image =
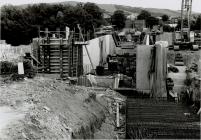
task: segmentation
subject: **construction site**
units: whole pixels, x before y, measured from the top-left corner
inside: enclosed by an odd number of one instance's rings
[[[129,30],[125,28],[120,31],[115,29],[113,25],[108,26],[104,26],[98,31],[93,33],[93,39],[90,32],[85,32],[80,23],[76,25],[74,29],[69,27],[52,29],[46,28],[39,28],[37,37],[32,38],[30,45],[26,45],[17,47],[7,44],[5,40],[1,40],[0,47],[0,139],[109,139],[200,139],[200,131],[201,125],[200,121],[201,109],[200,105],[201,85],[201,32],[193,31],[190,26],[192,10],[192,0],[181,0],[180,19],[181,19],[180,30],[175,30],[171,32],[164,32],[158,25],[152,28],[146,27],[144,21],[139,20],[137,24]],[[187,19],[186,25],[184,19]]]

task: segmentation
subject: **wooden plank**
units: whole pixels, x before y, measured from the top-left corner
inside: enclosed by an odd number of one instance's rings
[[[62,50],[63,42],[61,38],[60,43],[60,76],[62,79],[63,75],[63,51]]]
[[[56,51],[58,52],[50,52],[50,56],[56,56],[60,57],[60,51]]]
[[[60,60],[58,59],[50,59],[50,63],[60,63]],[[63,65],[67,65],[66,64],[68,65],[68,59],[63,59]]]

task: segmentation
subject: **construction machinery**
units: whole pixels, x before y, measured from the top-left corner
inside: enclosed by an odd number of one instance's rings
[[[175,66],[184,66],[184,64],[183,57],[181,53],[177,53],[175,56]]]
[[[180,31],[176,31],[174,36],[175,36],[174,45],[174,50],[184,50],[188,49],[197,50],[199,49],[199,46],[195,44],[194,38],[195,34],[194,32],[190,30],[191,15],[192,9],[192,0],[182,0],[181,9],[181,29]],[[184,20],[187,19],[187,24],[188,25],[184,24]]]

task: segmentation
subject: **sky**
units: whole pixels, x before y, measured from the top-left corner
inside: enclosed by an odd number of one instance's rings
[[[92,2],[102,4],[114,4],[125,5],[135,7],[152,8],[170,9],[175,10],[180,10],[181,8],[181,1],[183,0],[0,0],[0,6],[7,4],[18,5],[25,4],[42,3],[62,2],[65,1],[73,1],[88,2]],[[192,11],[196,12],[200,12],[201,14],[201,0],[193,0]]]

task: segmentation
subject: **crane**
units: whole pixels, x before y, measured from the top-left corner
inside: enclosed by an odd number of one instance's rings
[[[186,17],[187,14],[188,28],[187,26],[188,32],[189,35],[190,33],[190,23],[191,19],[190,15],[191,17],[192,7],[192,0],[182,0],[181,9],[181,38],[184,39],[183,37],[184,27],[184,20]]]
[[[192,5],[192,0],[182,0],[181,7],[181,30],[176,32],[175,33],[174,50],[186,49],[190,49],[197,50],[199,49],[198,45],[195,45],[194,38],[194,32],[191,31],[190,26],[191,21]],[[187,19],[187,25],[184,24],[184,20]]]

